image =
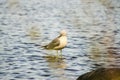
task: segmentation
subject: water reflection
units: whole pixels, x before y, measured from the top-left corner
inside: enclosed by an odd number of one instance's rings
[[[106,31],[106,33],[105,31],[103,35],[105,35],[101,38],[100,43],[101,44],[103,44],[103,46],[110,47],[110,46],[114,46],[115,39],[114,41],[115,37],[114,33],[115,34],[113,31]]]
[[[30,37],[33,41],[34,40],[40,37],[41,33],[39,32],[41,32],[39,28],[40,27],[34,26],[30,27],[28,30],[27,28],[27,33]]]
[[[101,38],[99,43],[94,41],[94,43],[93,41],[90,49],[90,53],[91,53],[90,57],[93,62],[93,64],[97,67],[119,67],[120,64],[116,64],[116,53],[118,57],[119,55],[118,56],[119,50],[118,52],[119,47],[115,47],[114,44],[114,35],[113,34],[115,33],[108,33],[104,35],[105,36]]]
[[[46,55],[48,56],[44,56],[44,58],[48,63],[48,67],[52,68],[51,69],[51,73],[54,77],[55,76],[57,77],[53,79],[58,80],[69,80],[68,77],[65,76],[64,73],[65,75],[65,70],[64,70],[67,66],[66,62],[63,60],[65,59],[58,56],[50,55]]]
[[[49,67],[54,68],[60,68],[65,69],[67,66],[64,60],[65,59],[58,56],[50,55],[48,55],[44,57],[47,62],[48,62],[49,66]]]
[[[19,3],[20,5],[19,0],[7,0],[8,7],[12,9],[14,9],[18,7],[19,7]]]
[[[95,60],[98,60],[98,62],[101,56],[101,52],[100,49],[101,49],[99,45],[100,44],[95,43],[91,46],[90,51],[91,54],[93,54],[89,57]]]

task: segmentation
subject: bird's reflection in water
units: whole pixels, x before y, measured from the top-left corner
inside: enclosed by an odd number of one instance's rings
[[[67,66],[64,60],[64,58],[62,58],[59,56],[52,55],[48,55],[44,57],[45,59],[48,63],[48,67],[50,67],[51,71],[51,73],[53,76],[57,76],[57,80],[69,80],[65,75],[64,76],[65,72],[64,70]]]
[[[54,68],[62,68],[62,69],[66,68],[66,64],[64,60],[65,59],[60,56],[50,55],[48,55],[44,57],[49,64],[49,67]]]

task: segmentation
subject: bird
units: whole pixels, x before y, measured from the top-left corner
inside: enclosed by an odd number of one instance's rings
[[[52,50],[56,50],[57,51],[57,55],[58,57],[58,52],[60,49],[61,55],[62,57],[62,49],[66,47],[67,43],[67,34],[66,30],[61,30],[60,33],[60,35],[54,39],[49,43],[47,45],[43,46],[45,48],[43,49]]]

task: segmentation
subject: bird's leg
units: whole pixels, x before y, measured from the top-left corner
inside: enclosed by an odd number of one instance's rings
[[[52,56],[53,56],[53,50],[49,50],[49,55]]]
[[[52,55],[52,50],[50,50],[50,55]]]
[[[58,49],[57,52],[57,58],[59,56],[58,53]]]
[[[62,59],[62,49],[60,50],[61,56]]]

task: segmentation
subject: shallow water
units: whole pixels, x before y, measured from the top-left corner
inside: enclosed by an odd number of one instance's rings
[[[87,0],[48,0],[28,0],[30,1],[24,0],[1,0],[0,3],[0,80],[74,80],[80,75],[87,72],[100,67],[120,67],[120,21],[120,11],[119,0],[115,0],[109,3],[109,1],[103,2],[100,0],[95,0],[91,1]],[[56,51],[50,51],[44,50],[41,46],[48,43],[59,34],[59,30],[66,29],[68,33],[68,45],[63,49],[62,54],[62,59],[54,57],[56,55]]]

